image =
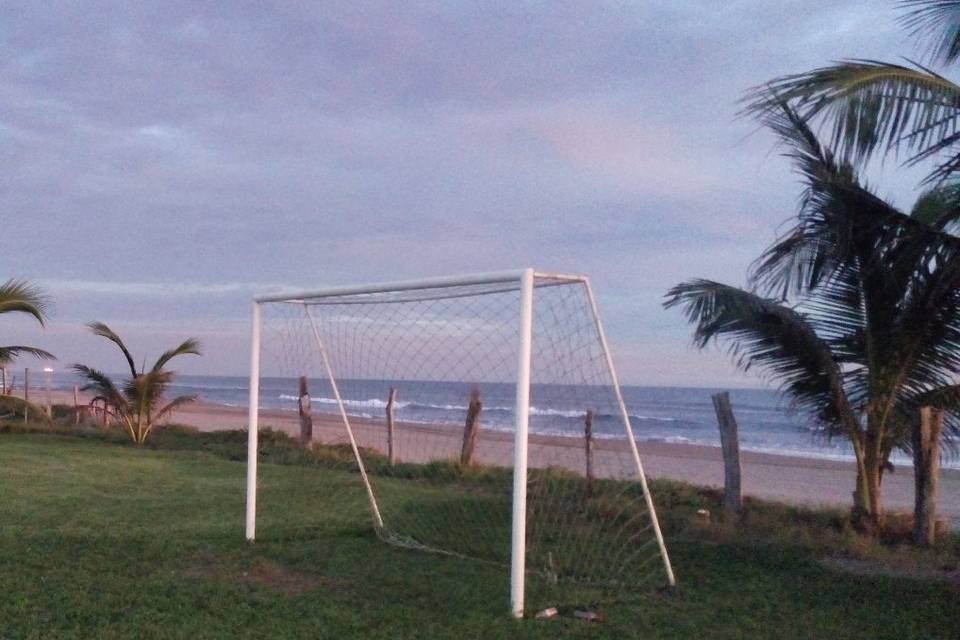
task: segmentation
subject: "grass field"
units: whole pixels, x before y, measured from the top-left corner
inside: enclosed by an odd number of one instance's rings
[[[607,622],[587,623],[569,618],[517,621],[507,617],[507,578],[502,566],[393,548],[376,539],[351,475],[276,454],[263,463],[258,542],[251,546],[243,540],[244,463],[237,459],[241,443],[214,438],[201,443],[158,435],[153,449],[140,449],[101,439],[0,432],[0,635],[4,638],[529,638],[583,637],[702,638],[957,638],[956,620],[960,619],[960,587],[947,581],[846,574],[826,568],[821,559],[833,546],[844,552],[865,545],[837,524],[838,515],[758,505],[742,527],[696,525],[695,508],[713,505],[711,495],[668,482],[654,484],[681,588],[675,594],[650,588],[603,607]],[[956,561],[956,539],[927,556],[863,547],[864,557],[939,563]]]

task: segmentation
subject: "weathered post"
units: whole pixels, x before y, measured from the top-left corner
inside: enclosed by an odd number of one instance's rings
[[[29,368],[25,368],[24,389],[24,399],[25,403],[24,408],[24,424],[28,423],[29,405]]]
[[[479,430],[479,418],[482,408],[481,396],[479,388],[473,387],[470,393],[468,409],[465,424],[460,464],[464,466],[468,466],[473,464],[474,452]]]
[[[387,438],[387,446],[388,460],[391,467],[395,462],[394,435],[394,414],[397,392],[396,388],[392,387],[389,390],[386,408]]]
[[[944,416],[942,410],[923,406],[920,411],[920,427],[913,432],[913,448],[915,487],[914,538],[917,545],[928,546],[934,544],[936,532],[936,505],[938,490],[938,478],[940,457],[939,450],[939,441],[943,426]]]
[[[585,454],[585,468],[588,491],[592,492],[594,478],[593,459],[593,422],[594,414],[592,410],[588,410],[585,415],[584,422]]]
[[[0,366],[0,384],[2,384],[2,394],[5,395],[7,394],[7,387],[6,370],[6,366]]]
[[[725,487],[723,501],[724,509],[731,513],[740,513],[742,506],[741,469],[738,435],[738,426],[731,406],[728,392],[722,392],[712,396],[713,403],[719,426],[724,463],[724,473]]]
[[[79,404],[79,389],[77,385],[74,385],[73,390],[74,409],[75,419],[75,424],[79,424],[81,419],[80,415],[81,411]]]
[[[303,446],[309,446],[313,438],[313,426],[311,408],[311,399],[308,388],[307,380],[306,376],[300,376],[299,381],[299,386],[298,409],[300,425],[300,441]]]
[[[47,417],[52,420],[52,408],[51,387],[52,369],[48,367],[44,367],[45,393],[45,400]]]

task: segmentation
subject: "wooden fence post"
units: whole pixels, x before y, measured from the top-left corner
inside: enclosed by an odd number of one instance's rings
[[[588,491],[592,491],[594,478],[593,459],[593,422],[594,414],[592,410],[588,410],[585,415],[584,422],[585,454],[585,467]]]
[[[313,426],[311,408],[311,399],[306,376],[300,376],[299,383],[298,409],[300,425],[300,441],[303,446],[309,446],[313,438]]]
[[[24,410],[24,424],[28,423],[29,403],[29,368],[25,368],[24,389],[24,399],[25,403]]]
[[[465,424],[463,442],[460,461],[461,465],[468,466],[473,464],[474,452],[479,430],[479,418],[482,408],[481,398],[479,388],[473,387],[470,393],[469,404]]]
[[[50,368],[45,368],[44,372],[45,388],[45,400],[47,417],[52,419],[52,409],[51,386],[52,371],[48,370]]]
[[[938,477],[940,457],[939,448],[939,441],[943,426],[943,411],[929,407],[922,407],[920,411],[920,426],[913,434],[913,450],[915,481],[914,539],[917,545],[928,546],[934,544],[936,532],[936,505],[938,490]]]
[[[395,462],[394,435],[394,412],[397,393],[396,388],[392,387],[389,390],[386,408],[387,438],[387,444],[388,460],[391,467]]]
[[[80,424],[80,410],[78,394],[79,394],[79,390],[77,385],[74,385],[73,390],[74,409],[75,419],[75,424]]]
[[[722,392],[712,396],[713,403],[719,426],[724,463],[724,483],[725,487],[723,501],[724,509],[731,513],[740,513],[742,506],[741,469],[738,435],[738,426],[731,406],[728,392]]]
[[[0,366],[0,378],[2,378],[2,394],[5,395],[7,394],[7,387],[6,370],[6,366]]]

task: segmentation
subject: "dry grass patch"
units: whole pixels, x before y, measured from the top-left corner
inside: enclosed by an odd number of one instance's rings
[[[265,589],[291,597],[298,596],[318,589],[343,590],[353,587],[351,582],[291,568],[266,558],[255,558],[245,567],[242,563],[230,564],[217,556],[200,556],[194,560],[192,565],[183,572],[187,577],[234,584],[243,584]]]

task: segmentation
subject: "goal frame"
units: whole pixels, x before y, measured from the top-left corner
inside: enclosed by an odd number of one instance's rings
[[[538,277],[548,281],[544,286],[581,284],[584,288],[625,432],[670,587],[676,586],[675,578],[647,481],[609,346],[590,281],[586,276],[542,272],[528,268],[520,270],[329,288],[254,297],[252,307],[246,493],[246,540],[254,542],[256,534],[256,518],[261,328],[261,308],[263,304],[276,303],[303,304],[315,340],[370,501],[373,524],[379,532],[383,525],[378,506],[355,441],[349,419],[327,356],[327,352],[309,308],[309,301],[342,296],[450,288],[474,285],[502,285],[520,291],[519,336],[516,388],[511,540],[510,603],[512,616],[519,618],[524,615],[528,447],[534,295]]]

